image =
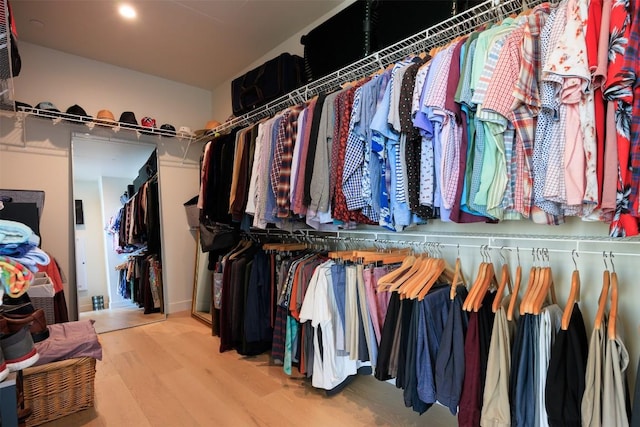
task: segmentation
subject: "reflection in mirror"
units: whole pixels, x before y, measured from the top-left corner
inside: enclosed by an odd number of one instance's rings
[[[75,236],[77,307],[80,319],[93,319],[95,328],[98,333],[135,326],[164,319],[160,221],[160,195],[158,183],[156,145],[135,141],[118,140],[82,134],[74,134],[72,142],[73,194],[75,210]]]
[[[208,252],[202,252],[199,240],[199,233],[197,230],[196,235],[196,251],[194,275],[194,283],[192,303],[192,316],[202,321],[210,326],[212,325],[213,299],[213,272],[208,269]]]

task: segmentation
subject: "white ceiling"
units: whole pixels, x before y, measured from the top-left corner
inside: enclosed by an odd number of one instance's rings
[[[124,1],[106,0],[10,0],[18,32],[18,39],[46,47],[210,90],[237,76],[253,62],[339,5],[344,0],[125,0],[137,9],[138,17],[133,21],[125,21],[118,15],[117,6]]]
[[[138,176],[139,170],[145,163],[155,148],[153,144],[135,143],[125,141],[98,139],[89,135],[85,137],[75,135],[72,140],[73,164],[73,172],[74,180],[87,181],[97,180],[101,177],[126,178],[132,181]]]

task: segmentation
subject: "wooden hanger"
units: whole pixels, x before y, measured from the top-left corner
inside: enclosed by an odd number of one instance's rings
[[[568,328],[572,314],[574,305],[580,301],[580,277],[575,258],[573,256],[579,257],[578,253],[574,249],[572,252],[572,256],[575,268],[572,274],[571,284],[571,288],[568,300],[564,310],[561,322],[561,328],[566,331]]]
[[[445,276],[444,273],[447,267],[444,259],[440,258],[435,258],[422,281],[423,282],[421,286],[416,286],[407,292],[407,296],[411,299],[423,300],[433,286],[440,278]]]
[[[494,269],[493,263],[489,261],[487,268],[486,274],[484,280],[480,289],[478,293],[474,299],[473,306],[473,311],[477,312],[481,306],[486,294],[489,290],[491,285],[497,288],[498,284]]]
[[[400,293],[403,298],[408,296],[411,291],[424,283],[425,278],[428,278],[429,273],[431,270],[436,258],[429,256],[420,266],[420,268],[413,273],[412,276],[405,281],[399,286],[394,290],[399,293]]]
[[[525,293],[520,303],[520,309],[519,311],[521,316],[528,312],[528,302],[533,292],[540,275],[540,266],[535,265],[537,260],[536,254],[536,250],[534,247],[532,250],[533,261],[534,265],[532,265],[529,275],[528,282],[525,291]]]
[[[433,249],[429,255],[425,263],[423,263],[417,271],[400,286],[395,290],[400,293],[402,298],[409,297],[414,291],[419,293],[419,290],[430,278],[433,273],[434,264],[437,260],[434,245],[430,243],[430,248]],[[416,287],[418,291],[415,291]]]
[[[483,282],[485,277],[488,264],[485,259],[484,244],[481,248],[481,255],[483,260],[478,268],[478,273],[474,282],[471,287],[470,291],[465,299],[463,306],[463,310],[468,311],[472,311],[475,296],[478,292],[480,287]]]
[[[403,262],[404,260],[410,253],[409,249],[402,249],[400,250],[394,250],[390,252],[370,251],[356,251],[355,255],[356,259],[360,261],[365,264],[377,262],[380,262],[384,264],[395,264]]]
[[[468,286],[465,279],[461,268],[461,264],[459,252],[459,243],[458,245],[458,251],[457,258],[455,264],[453,276],[450,293],[450,300],[455,299],[457,290],[458,282],[459,278],[461,279],[464,286]]]
[[[236,259],[238,257],[252,246],[252,241],[248,240],[246,240],[241,242],[241,245],[236,252],[235,252],[229,256],[229,259],[232,260]]]
[[[393,280],[389,285],[386,290],[390,292],[396,291],[399,287],[413,276],[416,272],[420,270],[424,263],[428,262],[428,257],[423,254],[417,258],[409,270],[405,273]]]
[[[594,327],[596,329],[600,329],[604,318],[604,314],[607,302],[610,284],[610,273],[606,261],[606,254],[603,250],[603,260],[605,264],[605,270],[603,273],[603,282],[601,292],[598,301],[598,308],[595,316]]]
[[[379,292],[386,291],[389,286],[397,279],[408,272],[416,261],[418,259],[413,255],[407,255],[399,267],[381,277],[377,283],[377,291]]]
[[[274,250],[282,252],[290,251],[294,251],[307,249],[307,245],[304,243],[291,243],[278,242],[274,243],[266,243],[261,247],[265,250]]]
[[[546,300],[552,304],[557,304],[555,292],[555,287],[553,279],[551,267],[548,266],[543,269],[543,277],[541,286],[533,302],[533,314],[537,315],[541,313],[542,309],[545,305]],[[548,250],[545,250],[545,254],[547,258],[547,262],[549,262]]]
[[[608,327],[608,338],[612,340],[616,339],[617,333],[617,326],[618,296],[618,283],[617,274],[615,271],[615,267],[613,263],[613,254],[614,253],[610,252],[610,260],[612,264],[611,281],[610,285],[611,295],[611,301],[609,318]]]
[[[500,248],[500,256],[502,257],[503,261],[500,284],[499,285],[492,305],[492,309],[493,313],[497,312],[501,305],[501,300],[502,302],[505,287],[507,286],[511,295],[513,293],[511,279],[508,264],[506,258],[503,253],[504,247]]]
[[[509,304],[507,312],[507,321],[513,321],[513,315],[515,308],[521,283],[521,279],[522,271],[520,263],[519,252],[519,248],[517,248],[518,260],[518,265],[516,271],[515,282],[514,287]]]

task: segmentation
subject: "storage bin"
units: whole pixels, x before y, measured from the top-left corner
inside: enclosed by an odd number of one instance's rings
[[[25,405],[32,409],[32,414],[26,421],[26,426],[36,426],[94,406],[94,386],[96,359],[89,357],[82,357],[49,363],[44,365],[31,367],[23,370]]]
[[[48,325],[56,323],[55,322],[54,299],[55,291],[53,284],[48,276],[44,273],[38,273],[27,291],[28,294],[33,306],[37,309],[44,309],[46,321]]]
[[[199,197],[196,196],[191,199],[183,204],[185,209],[188,224],[191,229],[198,229],[199,225],[199,210],[197,206],[198,201]]]

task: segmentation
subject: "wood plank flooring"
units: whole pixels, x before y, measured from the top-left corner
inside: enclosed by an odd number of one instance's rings
[[[90,319],[95,320],[94,327],[97,333],[102,333],[127,328],[143,325],[149,323],[160,321],[165,319],[164,313],[156,313],[144,314],[144,308],[132,307],[130,308],[106,309],[94,311],[83,312],[79,313],[79,320]]]
[[[306,380],[285,375],[281,366],[271,365],[268,355],[246,358],[233,351],[218,353],[219,339],[211,336],[210,329],[185,312],[170,315],[167,320],[138,327],[100,334],[100,340],[103,346],[103,360],[98,362],[95,383],[95,407],[46,424],[59,427],[94,426],[297,426],[313,427],[336,426],[429,426],[434,427],[457,426],[457,421],[446,409],[437,405],[421,416],[404,407],[402,392],[390,384],[378,381],[371,376],[359,377],[338,395],[330,397],[312,387]]]

